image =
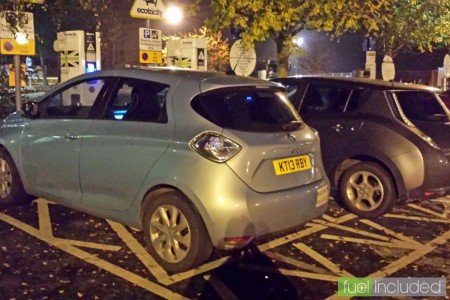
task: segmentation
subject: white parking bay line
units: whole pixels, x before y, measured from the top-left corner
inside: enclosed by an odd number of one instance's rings
[[[0,212],[0,220],[1,220],[25,232],[30,235],[74,256],[88,263],[92,264],[113,274],[150,292],[161,297],[168,299],[185,299],[187,298],[151,281],[148,280],[127,270],[101,259],[98,257],[82,250],[68,243],[61,243],[61,239],[50,237],[31,226],[7,215]]]
[[[353,275],[346,271],[341,269],[335,264],[325,257],[306,245],[302,243],[296,243],[292,245],[294,246],[298,249],[312,258],[321,264],[332,272],[340,277],[354,277]]]
[[[202,277],[208,281],[220,297],[221,299],[232,300],[237,300],[239,299],[217,276],[211,275],[206,275]]]

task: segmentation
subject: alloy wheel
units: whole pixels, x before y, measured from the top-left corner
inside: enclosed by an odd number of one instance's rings
[[[384,189],[381,180],[374,174],[370,172],[364,171],[359,171],[352,174],[347,182],[346,187],[346,194],[349,200],[353,206],[362,211],[372,211],[379,207],[383,201],[384,195]]]
[[[152,214],[150,222],[150,236],[151,242],[155,250],[161,258],[170,263],[176,263],[184,259],[188,253],[191,245],[191,231],[186,218],[182,212],[176,207],[172,205],[161,205]]]
[[[1,158],[0,159],[0,197],[4,199],[10,195],[12,183],[12,176],[10,167],[8,163],[5,159]]]

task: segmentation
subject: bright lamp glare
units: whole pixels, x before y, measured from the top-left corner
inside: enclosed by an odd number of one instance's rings
[[[16,32],[15,38],[17,43],[23,45],[23,44],[27,44],[28,42],[27,35],[25,33],[19,32],[17,34]]]
[[[183,16],[182,12],[180,8],[176,6],[171,6],[167,8],[166,15],[167,22],[173,25],[176,25],[180,23],[183,17]]]
[[[293,40],[294,43],[299,47],[301,47],[303,45],[304,41],[305,40],[301,37],[295,37]]]

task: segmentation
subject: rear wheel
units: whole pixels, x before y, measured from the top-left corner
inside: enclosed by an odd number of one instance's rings
[[[148,246],[149,252],[160,265],[169,272],[176,273],[182,272],[193,268],[206,261],[211,255],[213,248],[208,234],[202,219],[198,213],[193,209],[187,199],[179,191],[167,191],[155,197],[149,197],[145,199],[142,207],[143,211],[143,219],[144,231]]]
[[[30,200],[31,196],[26,193],[23,187],[22,182],[16,167],[10,155],[4,148],[0,148],[0,205],[4,206],[7,205],[17,204],[26,202]]]
[[[366,218],[375,218],[384,214],[392,208],[396,201],[395,188],[391,177],[382,167],[375,163],[367,162],[354,165],[345,171],[340,181],[340,193],[342,201],[348,210],[361,217]]]

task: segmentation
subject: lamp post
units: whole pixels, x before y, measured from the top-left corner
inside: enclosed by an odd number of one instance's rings
[[[14,59],[15,81],[15,97],[16,111],[20,111],[22,103],[21,94],[21,76],[20,55],[16,54],[15,56],[14,54]],[[19,45],[23,45],[28,43],[27,35],[26,34],[22,32],[18,32],[15,36],[15,40]]]

